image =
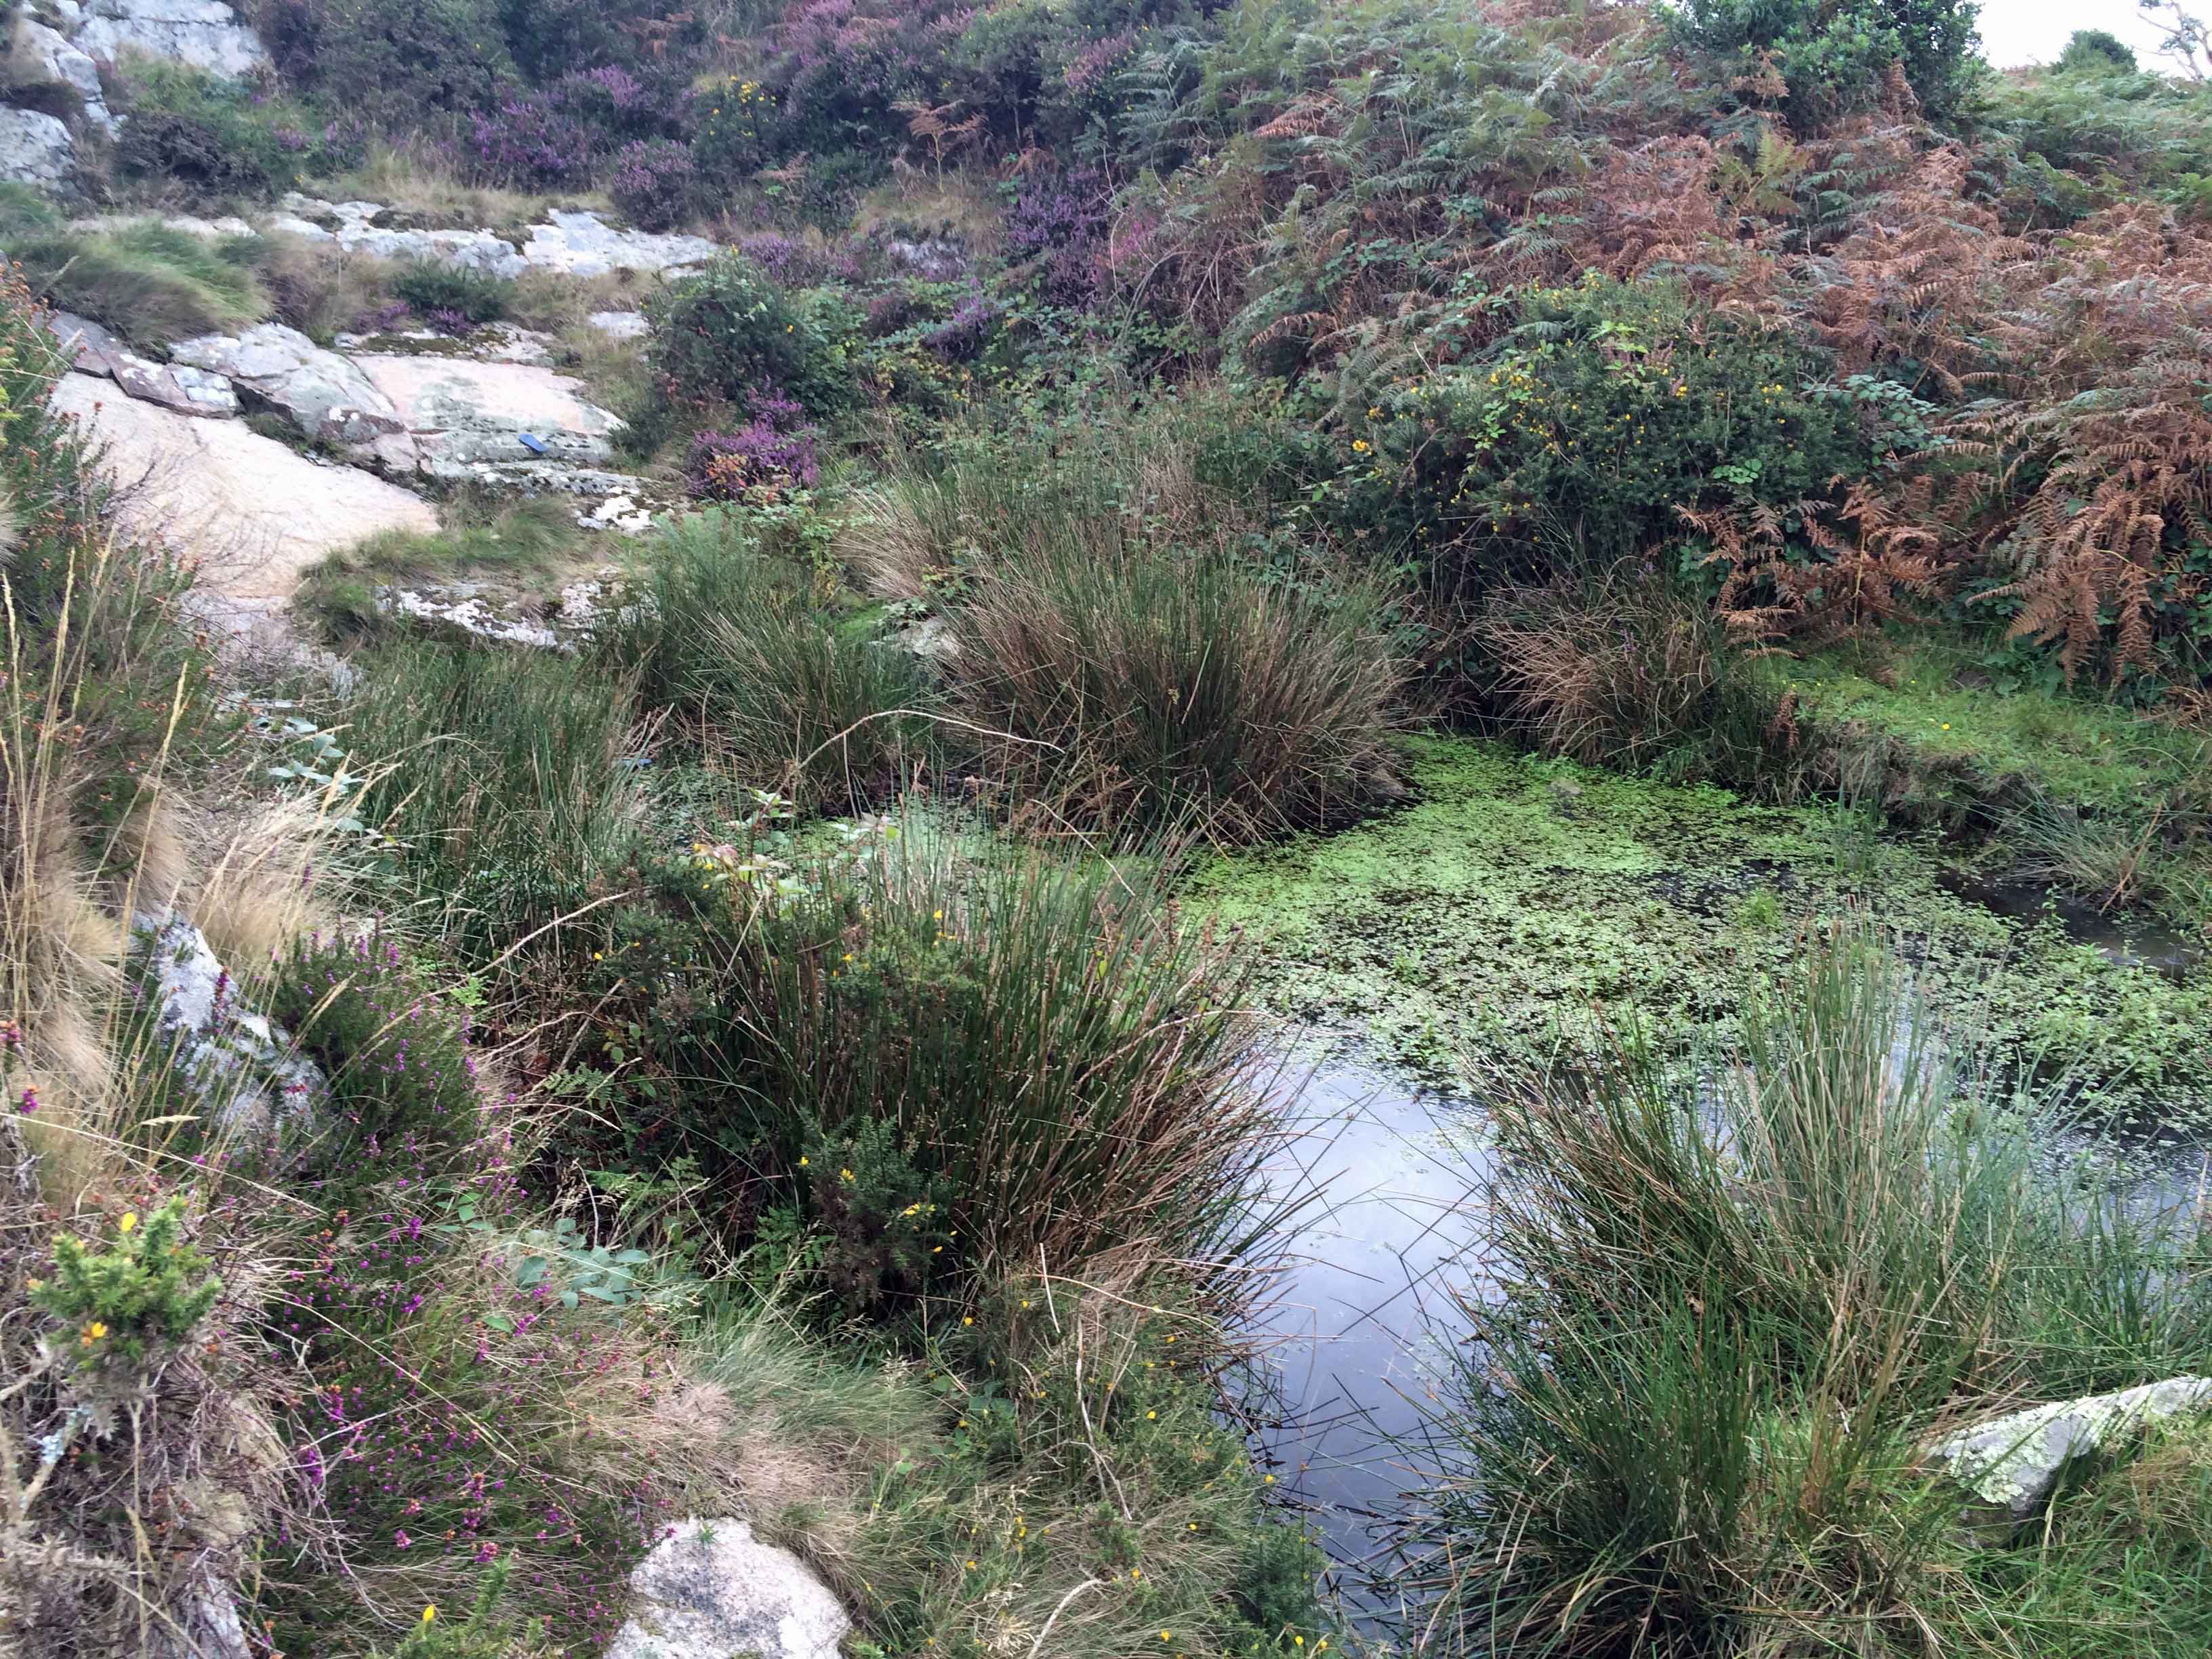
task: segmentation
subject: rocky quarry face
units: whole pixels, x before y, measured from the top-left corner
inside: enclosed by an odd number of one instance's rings
[[[83,0],[82,19],[73,33],[74,44],[81,52],[102,63],[113,64],[129,51],[193,65],[232,77],[243,77],[269,63],[268,52],[232,6],[221,0]]]

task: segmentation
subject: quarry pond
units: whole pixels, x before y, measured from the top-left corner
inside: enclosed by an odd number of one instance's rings
[[[1465,1340],[1463,1300],[1484,1294],[1484,1191],[1495,1174],[1480,1103],[1487,1070],[1536,1065],[1633,1030],[1689,1054],[1691,1037],[1726,1042],[1747,998],[1787,973],[1805,938],[1839,925],[1863,926],[1896,945],[1946,1053],[1996,1080],[2058,1079],[2071,1116],[2041,1131],[2053,1165],[2085,1155],[2126,1162],[2133,1189],[2160,1203],[2193,1202],[2212,1142],[2211,968],[2188,938],[1960,866],[1936,846],[1867,833],[1833,807],[1759,805],[1712,787],[1668,787],[1465,740],[1421,743],[1410,805],[1352,829],[1214,859],[1185,883],[1185,902],[1250,933],[1262,955],[1265,1011],[1280,1058],[1273,1085],[1291,1133],[1270,1175],[1271,1194],[1302,1195],[1253,1326],[1273,1382],[1261,1444],[1283,1488],[1310,1510],[1346,1595],[1357,1603],[1410,1493],[1430,1483],[1417,1443],[1442,1346]]]

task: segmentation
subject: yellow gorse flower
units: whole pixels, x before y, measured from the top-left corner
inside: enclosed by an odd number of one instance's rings
[[[421,1616],[421,1622],[427,1626],[434,1621],[437,1613],[434,1604],[426,1604]]]
[[[126,1236],[137,1226],[138,1218],[135,1211],[124,1213],[118,1223],[118,1231]]]

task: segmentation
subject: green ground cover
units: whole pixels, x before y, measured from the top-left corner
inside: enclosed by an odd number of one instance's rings
[[[1716,786],[1673,787],[1526,755],[1499,744],[1431,738],[1413,744],[1415,804],[1348,830],[1212,858],[1193,872],[1184,896],[1260,939],[1267,1003],[1285,1018],[1356,1029],[1389,1057],[1431,1074],[1454,1075],[1470,1051],[1532,1055],[1588,1030],[1593,1015],[1638,1019],[1657,1033],[1733,1028],[1745,987],[1785,972],[1808,927],[1856,914],[1900,938],[1923,990],[1956,1028],[2041,1073],[2073,1073],[2090,1101],[2137,1107],[2148,1097],[2202,1093],[2212,1077],[2196,1034],[2212,1029],[2212,974],[2199,963],[2173,978],[2118,963],[2069,936],[2055,915],[2010,921],[1942,884],[1948,866],[1929,843],[1877,836],[1863,817],[1826,807],[1754,805]]]

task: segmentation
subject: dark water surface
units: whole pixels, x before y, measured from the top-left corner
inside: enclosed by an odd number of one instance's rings
[[[1425,1091],[1341,1049],[1285,1074],[1297,1134],[1272,1175],[1276,1193],[1318,1192],[1291,1225],[1282,1268],[1256,1322],[1282,1393],[1261,1447],[1287,1496],[1310,1508],[1347,1597],[1361,1602],[1362,1566],[1376,1554],[1386,1523],[1403,1510],[1403,1495],[1428,1483],[1396,1443],[1416,1434],[1441,1344],[1465,1326],[1454,1296],[1480,1292],[1480,1192],[1488,1179],[1480,1112],[1473,1103]]]

